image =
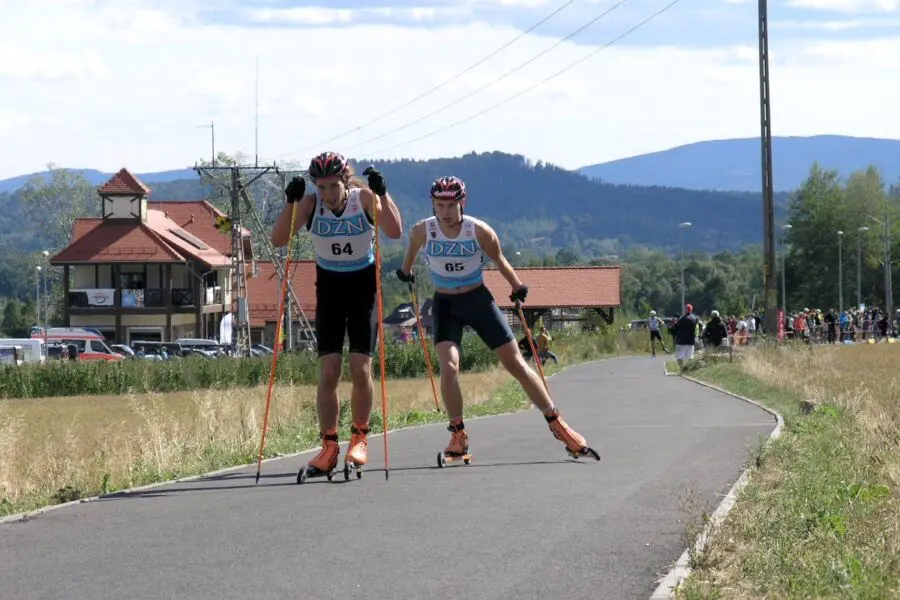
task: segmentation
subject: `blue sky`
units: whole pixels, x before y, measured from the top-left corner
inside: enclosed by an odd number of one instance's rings
[[[260,158],[305,162],[327,140],[389,112],[497,49],[564,4],[565,0],[347,0],[296,2],[285,0],[0,0],[0,87],[0,145],[17,149],[0,164],[0,178],[41,169],[46,163],[113,170],[125,165],[139,172],[182,167],[209,153],[209,122],[214,121],[219,151],[254,153],[254,63],[260,61]],[[599,48],[666,5],[670,0],[627,0],[584,31],[485,89],[480,89],[548,48],[621,0],[575,0],[539,28],[450,85],[404,109],[326,144],[352,156],[424,158],[493,150],[516,152],[571,168],[702,140],[759,135],[756,3],[748,0],[685,0],[606,50]],[[900,0],[795,0],[769,2],[775,135],[837,134],[900,138],[900,125],[894,117],[900,94]],[[506,103],[500,104],[595,50],[596,55],[557,78]]]

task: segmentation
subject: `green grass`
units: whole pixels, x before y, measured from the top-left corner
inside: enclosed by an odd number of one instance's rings
[[[788,349],[763,348],[749,352],[736,363],[705,366],[687,374],[774,408],[785,418],[784,433],[756,455],[750,481],[726,520],[715,533],[706,552],[678,596],[687,599],[740,598],[837,598],[874,599],[900,597],[900,504],[896,487],[900,473],[897,394],[894,390],[899,353],[893,345],[844,348]],[[809,415],[800,410],[800,400],[813,399],[817,406]]]

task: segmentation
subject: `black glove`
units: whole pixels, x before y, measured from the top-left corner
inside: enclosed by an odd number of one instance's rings
[[[414,283],[416,278],[415,275],[411,272],[407,274],[403,272],[402,268],[397,268],[396,273],[397,277],[402,281],[408,283]]]
[[[524,303],[527,296],[528,291],[528,287],[526,285],[522,285],[522,286],[513,292],[510,296],[510,301],[515,302]]]
[[[364,170],[363,175],[367,176],[367,182],[369,187],[376,195],[383,196],[387,193],[386,183],[382,174],[372,166],[370,166]]]
[[[286,198],[288,203],[293,203],[302,200],[305,194],[306,184],[304,177],[295,176],[290,182],[285,189]]]

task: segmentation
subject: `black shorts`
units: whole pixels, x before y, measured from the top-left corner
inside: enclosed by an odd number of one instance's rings
[[[650,330],[650,337],[651,341],[655,339],[658,340],[662,341],[662,338],[659,330]]]
[[[492,351],[515,339],[507,320],[496,304],[490,292],[482,285],[477,288],[460,294],[447,294],[435,293],[432,310],[434,331],[434,343],[452,342],[459,346],[462,340],[463,328],[467,326],[471,327]]]
[[[345,337],[349,339],[349,352],[372,356],[377,340],[378,324],[377,323],[375,265],[360,270],[349,272],[340,272],[330,271],[317,266],[316,293],[316,313],[315,326],[319,356],[337,353],[342,355]]]

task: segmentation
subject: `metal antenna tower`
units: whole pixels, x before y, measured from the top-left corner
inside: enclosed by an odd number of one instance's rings
[[[253,257],[246,257],[243,231],[248,224],[254,240],[262,244],[262,255],[273,263],[280,282],[287,276],[284,260],[276,252],[270,240],[267,229],[260,218],[254,203],[247,189],[269,172],[274,172],[280,175],[283,183],[284,175],[276,165],[263,167],[245,167],[237,166],[205,167],[195,166],[195,170],[207,182],[219,188],[229,199],[228,217],[230,221],[232,246],[231,258],[232,286],[233,341],[239,356],[250,356],[250,306],[247,291],[247,268],[248,258],[258,259],[255,252]],[[290,280],[288,286],[288,303],[286,312],[290,322],[299,322],[300,330],[311,342],[315,351],[317,343],[313,328],[303,310],[298,297]],[[227,183],[216,177],[214,173],[227,171],[230,177]],[[242,171],[253,173],[245,184]],[[287,327],[288,337],[292,335],[292,327]],[[244,216],[250,216],[249,223],[245,224]],[[284,195],[283,184],[278,192]]]
[[[246,192],[243,188],[241,192],[248,215],[252,218],[257,238],[263,245],[265,252],[273,263],[280,282],[289,277],[287,286],[288,294],[286,309],[286,315],[288,315],[288,322],[298,321],[301,330],[312,343],[313,350],[318,349],[314,329],[306,317],[299,300],[294,290],[290,275],[285,270],[285,260],[276,251],[259,216],[257,210]],[[284,172],[278,171],[283,183],[278,190],[284,195]],[[292,328],[288,327],[286,332],[289,344],[292,345]],[[299,235],[299,226],[295,235]]]

